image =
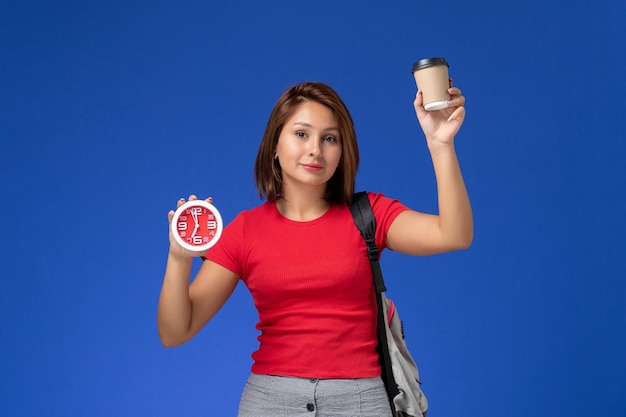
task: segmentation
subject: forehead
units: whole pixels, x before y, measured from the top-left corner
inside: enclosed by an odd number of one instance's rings
[[[337,119],[332,109],[320,103],[313,101],[304,101],[297,106],[291,116],[287,119],[286,124],[291,124],[304,123],[319,128],[338,128],[338,124]]]

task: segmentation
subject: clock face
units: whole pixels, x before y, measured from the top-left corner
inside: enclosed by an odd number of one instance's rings
[[[223,227],[221,216],[215,207],[209,203],[203,200],[194,200],[185,203],[178,208],[175,213],[171,223],[172,234],[178,243],[184,248],[190,251],[197,252],[204,251],[216,244],[221,235]]]

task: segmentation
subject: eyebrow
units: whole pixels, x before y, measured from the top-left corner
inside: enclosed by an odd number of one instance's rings
[[[297,125],[309,128],[313,128],[314,127],[310,124],[305,122],[294,122],[293,125]],[[334,131],[339,132],[339,128],[337,127],[332,126],[322,130],[323,131]]]

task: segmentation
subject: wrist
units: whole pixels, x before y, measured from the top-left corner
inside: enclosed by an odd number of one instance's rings
[[[427,139],[427,145],[432,157],[443,157],[452,155],[456,155],[455,147],[453,141],[449,141],[443,142],[439,140],[435,139]]]
[[[192,263],[194,256],[190,253],[186,252],[185,250],[181,248],[177,250],[170,249],[168,255],[168,261],[177,263],[184,264]]]

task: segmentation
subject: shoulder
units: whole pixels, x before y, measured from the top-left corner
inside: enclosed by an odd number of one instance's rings
[[[207,255],[207,259],[211,260],[241,275],[243,270],[243,260],[249,247],[254,244],[255,239],[263,238],[262,227],[270,227],[267,219],[272,211],[273,203],[269,202],[265,202],[259,206],[239,212],[231,222],[225,226],[224,230],[219,240],[215,246],[210,249]]]
[[[239,212],[230,224],[244,224],[249,222],[253,222],[257,219],[262,218],[267,218],[271,214],[275,212],[275,202],[269,202],[267,201],[262,204],[258,206]]]
[[[368,197],[376,222],[376,231],[375,233],[378,247],[386,247],[387,234],[394,220],[402,213],[410,209],[405,205],[396,199],[390,198],[379,192],[367,192]]]
[[[391,198],[386,196],[382,193],[376,192],[367,192],[368,198],[373,211],[376,217],[378,218],[378,215],[382,215],[390,213],[396,213],[396,215],[403,211],[410,209],[397,199]]]

